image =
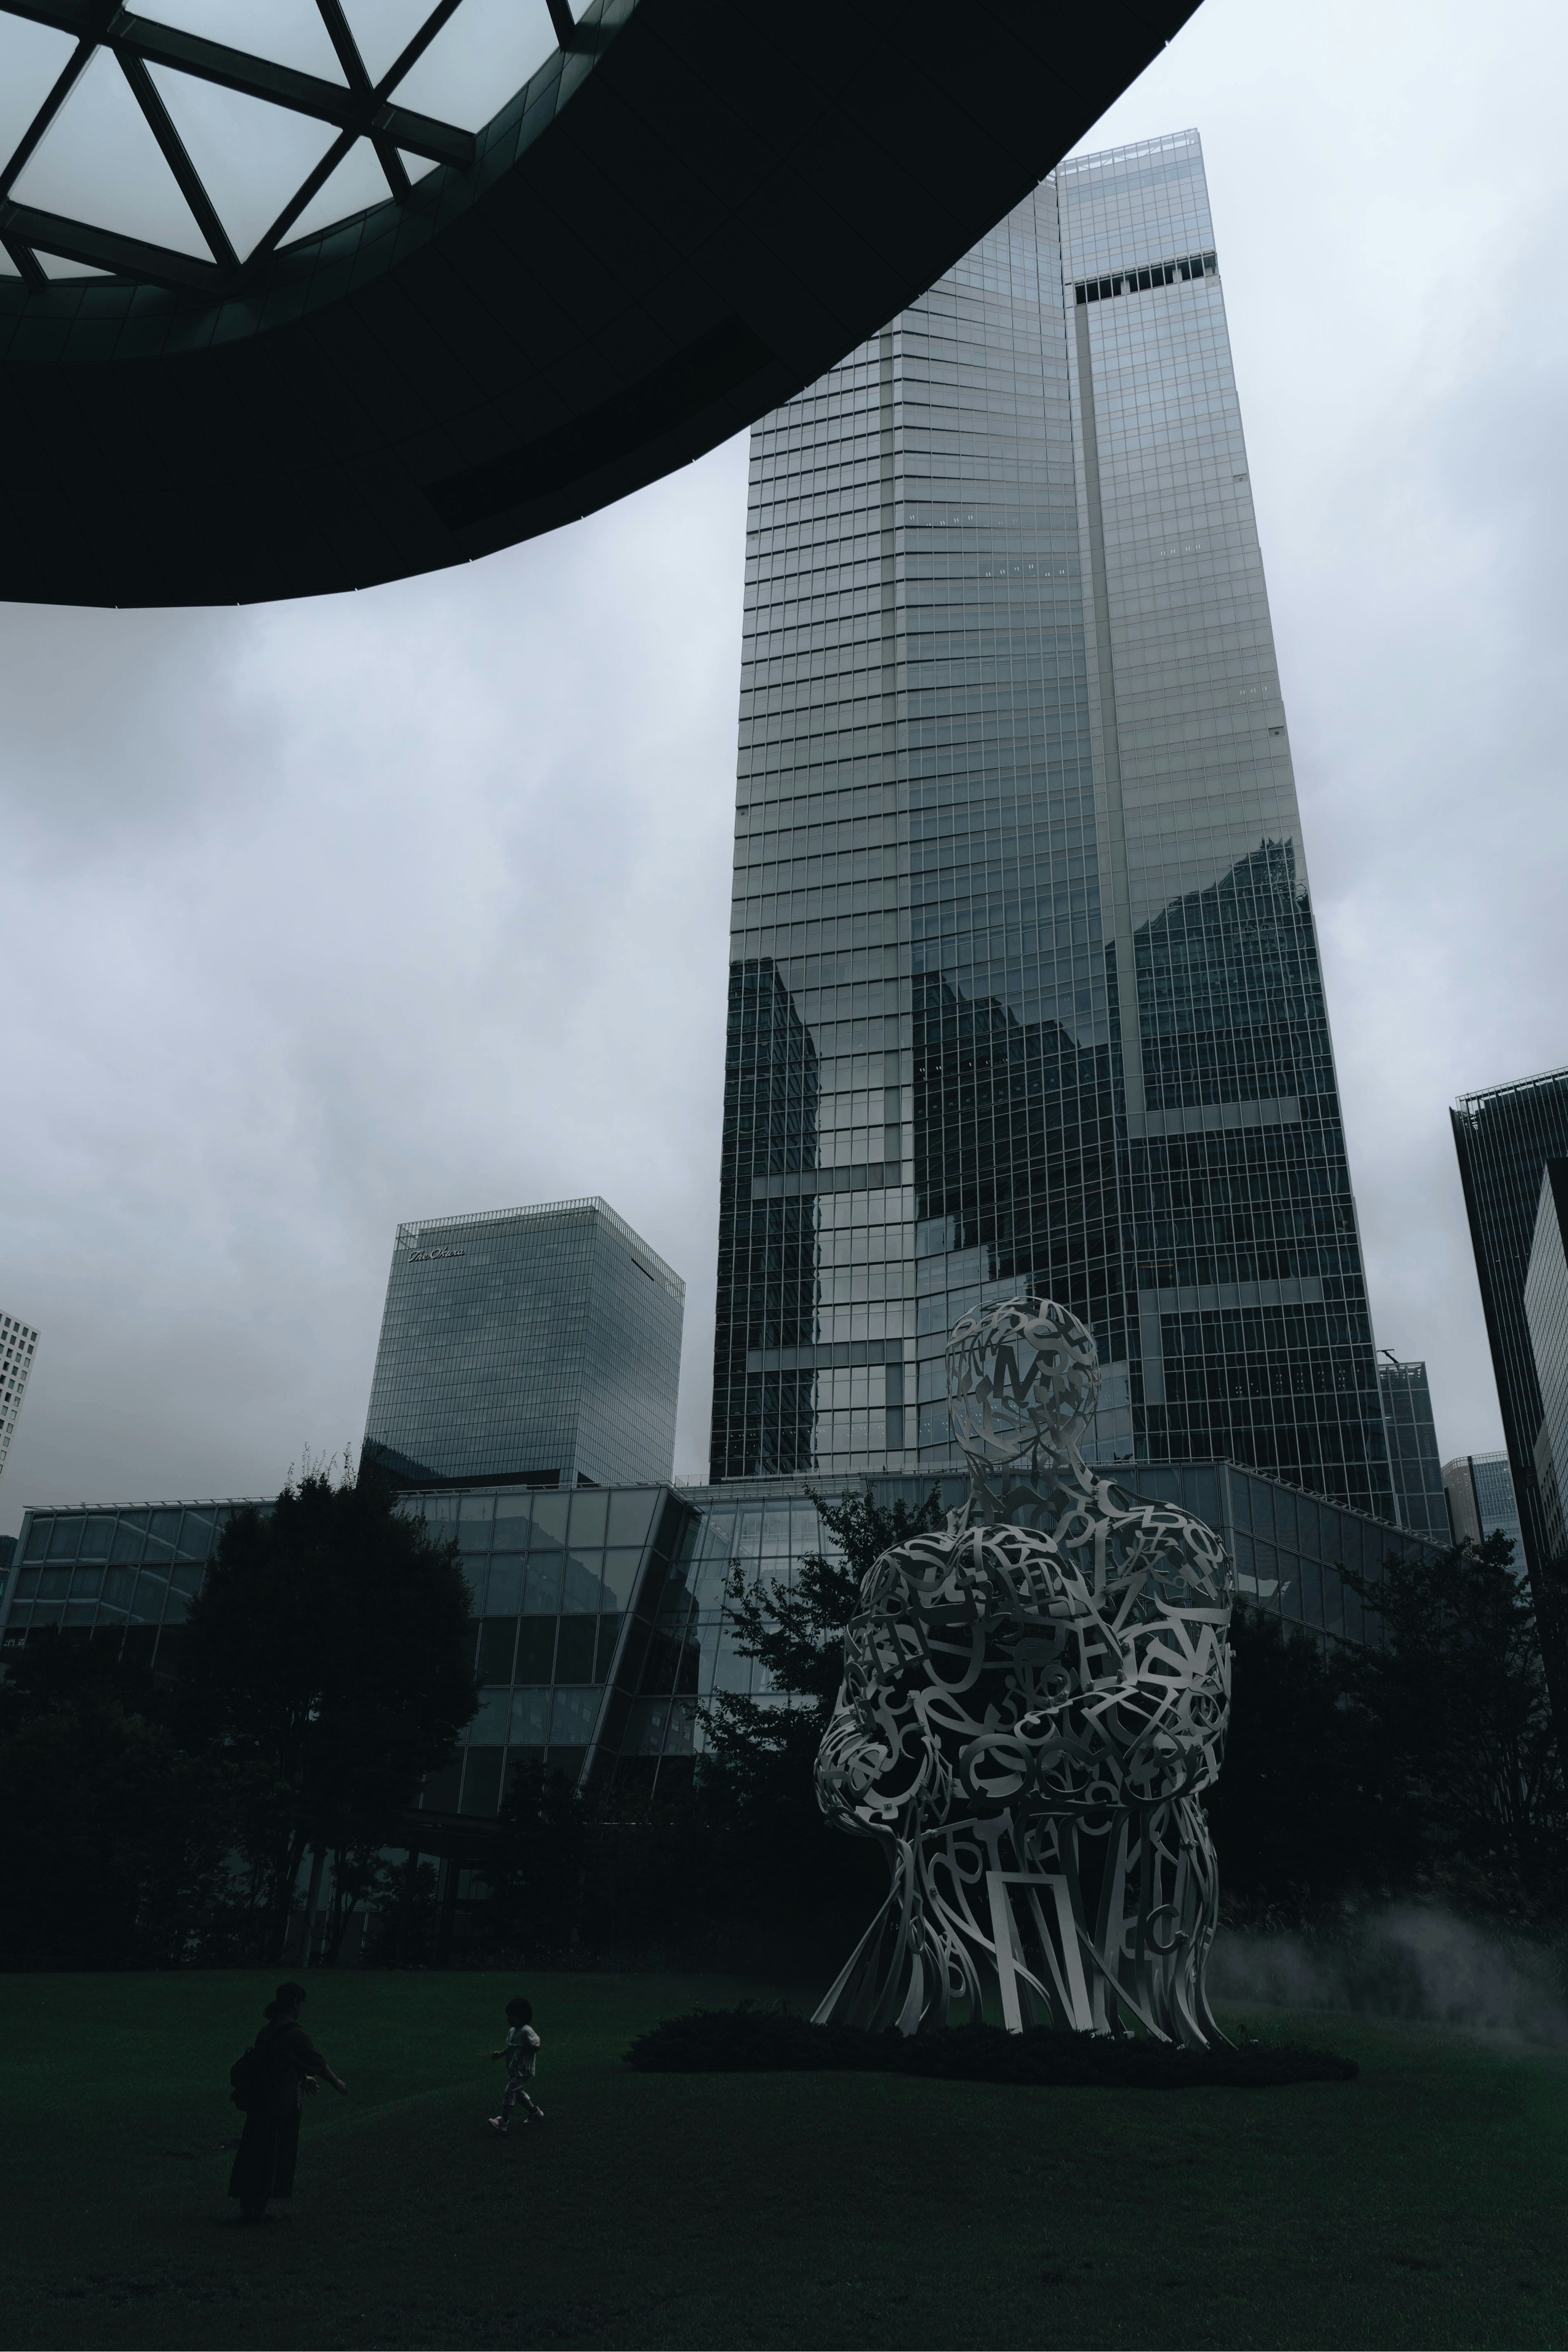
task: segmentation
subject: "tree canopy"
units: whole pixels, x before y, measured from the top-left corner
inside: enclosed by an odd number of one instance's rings
[[[267,1948],[279,1950],[292,1890],[307,1849],[334,1852],[350,1864],[393,1838],[426,1773],[444,1764],[476,1705],[466,1586],[455,1548],[397,1508],[393,1488],[368,1466],[338,1483],[316,1470],[286,1487],[270,1511],[245,1510],[232,1518],[185,1627],[181,1679],[190,1719],[248,1775],[242,1843],[263,1884],[271,1923]]]

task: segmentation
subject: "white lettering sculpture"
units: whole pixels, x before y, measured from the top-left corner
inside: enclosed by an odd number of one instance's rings
[[[1177,1507],[1141,1500],[1084,1463],[1078,1445],[1099,1394],[1099,1361],[1092,1334],[1062,1307],[1021,1297],[963,1318],[951,1333],[946,1363],[953,1429],[971,1468],[971,1500],[942,1529],[894,1547],[869,1570],[846,1638],[844,1680],[816,1766],[820,1800],[830,1819],[883,1845],[893,1879],[889,1897],[817,2012],[818,2020],[904,2031],[982,2016],[989,1994],[1010,2031],[1033,2023],[1104,2033],[1138,2023],[1152,2035],[1197,2047],[1222,2043],[1203,1985],[1218,1907],[1216,1860],[1198,1796],[1218,1775],[1228,1711],[1231,1568],[1212,1530]]]

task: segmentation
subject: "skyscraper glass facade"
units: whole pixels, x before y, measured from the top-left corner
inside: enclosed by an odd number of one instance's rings
[[[1549,1557],[1559,1561],[1568,1555],[1568,1159],[1552,1158],[1543,1171],[1535,1227],[1524,1288],[1524,1303],[1542,1411],[1532,1455]]]
[[[1514,1565],[1522,1571],[1523,1563],[1521,1521],[1508,1454],[1500,1451],[1458,1456],[1443,1465],[1443,1476],[1453,1540],[1481,1543],[1496,1533],[1503,1534],[1514,1546]]]
[[[38,1338],[37,1329],[9,1315],[0,1315],[0,1473],[4,1469],[26,1386],[35,1360]]]
[[[543,1486],[602,1485],[665,1478],[672,1475],[685,1288],[682,1279],[601,1199],[586,1199],[399,1225],[366,1423],[366,1450],[410,1483],[528,1481]]]
[[[941,1359],[947,1328],[970,1306],[1032,1286],[1070,1306],[1093,1328],[1106,1374],[1094,1449],[1103,1460],[1230,1456],[1391,1519],[1394,1497],[1291,765],[1197,134],[1189,132],[1067,163],[921,301],[752,435],[711,1472],[716,1479],[821,1469],[925,1472],[952,1463]]]
[[[1542,1401],[1524,1304],[1525,1278],[1537,1221],[1543,1171],[1549,1159],[1568,1153],[1568,1069],[1463,1096],[1453,1107],[1451,1118],[1514,1490],[1524,1566],[1534,1570],[1551,1555],[1534,1464],[1534,1448],[1542,1420]]]
[[[1399,1525],[1441,1544],[1449,1541],[1449,1520],[1426,1363],[1385,1360],[1377,1367]]]
[[[772,1697],[767,1670],[739,1653],[727,1587],[733,1573],[793,1586],[809,1554],[834,1554],[834,1542],[802,1480],[553,1491],[478,1487],[408,1493],[399,1507],[457,1543],[469,1588],[478,1708],[449,1763],[426,1780],[419,1804],[425,1823],[497,1813],[510,1774],[520,1766],[560,1771],[582,1783],[670,1788],[690,1775],[704,1738],[700,1707],[721,1693]],[[0,1648],[13,1649],[55,1629],[167,1674],[178,1673],[184,1617],[234,1511],[259,1506],[227,1501],[30,1511],[25,1517],[13,1596],[0,1602]],[[1346,1568],[1375,1582],[1388,1554],[1430,1558],[1424,1540],[1229,1464],[1150,1464],[1139,1482],[1145,1494],[1193,1511],[1219,1533],[1234,1562],[1241,1599],[1321,1643],[1379,1643],[1382,1625],[1343,1580]],[[881,1503],[917,1500],[925,1483],[906,1475],[853,1482]],[[949,1473],[939,1481],[946,1508],[965,1501],[967,1479]]]

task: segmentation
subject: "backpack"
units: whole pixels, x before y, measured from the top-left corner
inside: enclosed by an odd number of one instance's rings
[[[230,2069],[231,2095],[234,2105],[243,2113],[262,2103],[269,2087],[273,2069],[269,2062],[268,2046],[275,2030],[269,2025],[263,2030],[253,2045],[245,2052]]]

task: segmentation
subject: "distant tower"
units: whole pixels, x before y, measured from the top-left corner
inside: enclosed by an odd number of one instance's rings
[[[1532,1454],[1549,1557],[1559,1561],[1568,1555],[1568,1158],[1554,1157],[1547,1161],[1542,1181],[1534,1234],[1524,1285],[1524,1303],[1542,1410]]]
[[[1568,1153],[1568,1070],[1560,1070],[1464,1096],[1454,1104],[1451,1116],[1499,1398],[1521,1549],[1521,1565],[1533,1574],[1552,1555],[1533,1456],[1542,1418],[1542,1402],[1525,1306],[1526,1276],[1537,1226],[1543,1175],[1548,1160]],[[1476,1465],[1491,1465],[1498,1456],[1468,1456]]]
[[[1454,1457],[1441,1466],[1453,1540],[1480,1544],[1497,1532],[1505,1535],[1514,1545],[1514,1565],[1524,1572],[1521,1525],[1508,1454],[1500,1451]]]
[[[403,1223],[397,1232],[366,1427],[365,1452],[408,1484],[629,1485],[671,1477],[685,1284],[601,1199],[587,1199]]]
[[[1449,1541],[1449,1519],[1426,1365],[1423,1361],[1399,1361],[1385,1350],[1378,1373],[1399,1525],[1443,1545]]]
[[[38,1334],[36,1328],[7,1314],[0,1318],[0,1474],[3,1474],[25,1387],[33,1364]]]

